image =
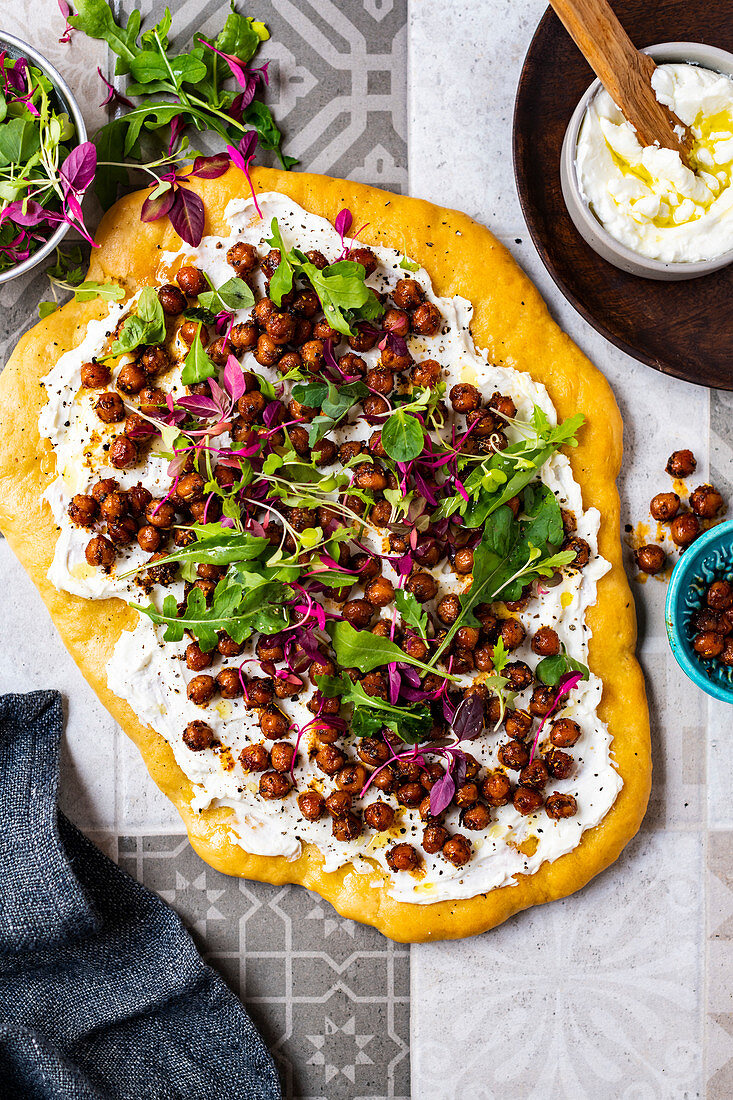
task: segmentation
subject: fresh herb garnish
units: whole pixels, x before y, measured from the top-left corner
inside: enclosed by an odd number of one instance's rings
[[[341,421],[355,404],[368,394],[368,387],[359,380],[339,387],[330,382],[316,382],[293,386],[292,397],[305,407],[322,409],[322,413],[315,417],[307,427],[309,444],[312,448],[334,427]]]
[[[395,604],[405,623],[414,628],[423,640],[427,639],[428,616],[423,606],[411,592],[398,588],[395,593]]]
[[[340,697],[342,702],[355,705],[350,727],[356,737],[374,737],[385,727],[391,730],[403,741],[409,744],[417,744],[428,736],[434,724],[429,707],[423,703],[414,703],[403,706],[394,705],[376,697],[368,695],[359,682],[353,683],[344,672],[340,677],[315,677],[319,688],[324,697]]]
[[[218,288],[202,292],[198,297],[201,306],[215,314],[224,311],[235,311],[251,307],[254,303],[254,295],[249,285],[240,278],[235,277],[228,280]]]
[[[200,338],[201,324],[199,323],[195,337],[185,358],[181,374],[181,381],[183,385],[190,386],[196,384],[213,377],[218,373],[212,359],[207,355]]]
[[[140,293],[135,312],[125,319],[119,335],[110,348],[110,352],[99,359],[115,358],[131,352],[142,345],[159,344],[165,339],[166,334],[165,315],[156,292],[152,287],[145,287]]]
[[[338,662],[343,667],[356,668],[365,673],[393,662],[409,664],[425,672],[433,672],[431,667],[404,652],[396,643],[365,630],[358,631],[348,622],[341,620],[329,624],[328,630]]]
[[[423,450],[424,442],[424,431],[423,427],[417,418],[400,407],[388,418],[381,431],[381,442],[384,449],[391,458],[398,462],[406,463],[418,457]]]
[[[587,666],[568,655],[563,645],[561,654],[544,658],[536,665],[535,674],[546,686],[556,687],[564,677],[571,673],[580,673],[582,680],[589,680],[589,670]]]

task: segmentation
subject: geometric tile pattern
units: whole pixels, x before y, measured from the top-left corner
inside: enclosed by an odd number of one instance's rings
[[[315,895],[304,890],[242,881],[222,874],[204,864],[182,836],[119,837],[118,865],[167,901],[186,922],[206,960],[220,972],[245,1004],[277,1061],[286,1095],[311,1100],[406,1098],[410,1095],[409,1046],[409,948],[389,942],[375,930],[341,918]]]

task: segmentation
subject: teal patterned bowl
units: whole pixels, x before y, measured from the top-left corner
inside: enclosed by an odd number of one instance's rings
[[[693,614],[705,605],[705,591],[714,579],[724,579],[733,582],[733,521],[727,521],[710,529],[691,545],[674,567],[668,589],[665,613],[667,634],[674,657],[687,676],[706,693],[721,700],[733,703],[733,669],[717,661],[704,662],[695,652],[692,645],[693,630],[692,625]]]

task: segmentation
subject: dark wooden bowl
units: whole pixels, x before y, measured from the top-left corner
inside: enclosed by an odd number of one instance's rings
[[[698,384],[733,390],[733,265],[702,278],[675,282],[658,282],[627,274],[600,258],[580,237],[566,210],[560,186],[560,152],[566,128],[580,98],[595,76],[550,8],[538,25],[524,62],[515,103],[513,141],[515,176],[521,205],[532,239],[553,280],[582,316],[604,336],[632,356],[658,370]],[[733,51],[733,14],[730,3],[711,4],[704,0],[615,0],[614,8],[635,45],[640,48],[664,41],[698,41]]]

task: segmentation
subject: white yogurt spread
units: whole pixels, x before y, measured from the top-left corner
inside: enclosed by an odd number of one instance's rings
[[[601,89],[590,103],[583,118],[577,143],[576,168],[581,194],[603,226],[618,241],[643,256],[665,262],[693,262],[715,258],[733,249],[733,78],[686,62],[659,65],[651,78],[656,97],[690,128],[694,139],[691,157],[697,171],[686,168],[677,152],[656,146],[641,147],[633,127],[627,122],[606,91]]]
[[[237,757],[245,745],[262,740],[257,710],[247,710],[242,699],[214,701],[204,710],[188,700],[185,687],[192,676],[184,661],[185,643],[163,643],[162,630],[142,615],[136,629],[121,635],[107,669],[109,688],[170,743],[177,762],[194,785],[193,809],[225,806],[233,810],[231,838],[250,853],[298,858],[303,841],[317,845],[329,871],[351,862],[357,872],[369,870],[375,861],[387,876],[389,893],[395,899],[417,903],[469,897],[515,881],[517,873],[530,873],[576,847],[584,830],[598,824],[614,803],[622,782],[611,761],[611,736],[596,714],[603,686],[594,675],[574,691],[561,715],[575,718],[584,733],[573,752],[578,768],[570,779],[553,782],[550,790],[573,794],[579,806],[575,817],[552,821],[543,811],[525,818],[511,805],[492,810],[492,825],[483,832],[469,834],[475,852],[467,865],[458,869],[439,855],[424,855],[421,872],[393,874],[386,865],[386,850],[398,840],[420,844],[423,826],[417,811],[400,807],[393,797],[371,788],[364,801],[386,798],[396,809],[395,825],[386,833],[366,833],[351,843],[334,839],[329,819],[309,823],[300,813],[295,797],[311,783],[326,794],[332,785],[309,758],[304,737],[295,770],[296,789],[280,801],[264,801],[258,794],[258,776],[245,773]],[[56,587],[94,600],[114,594],[137,603],[142,595],[133,578],[117,578],[145,557],[136,546],[120,557],[109,576],[88,567],[83,553],[91,535],[70,523],[66,510],[73,494],[86,491],[98,478],[113,476],[125,487],[140,481],[159,497],[164,492],[165,460],[152,455],[145,466],[121,472],[106,465],[104,445],[114,433],[90,411],[95,395],[80,388],[80,364],[103,351],[105,339],[129,304],[111,306],[108,321],[90,323],[83,344],[62,356],[45,380],[49,400],[40,417],[41,436],[52,440],[59,474],[46,495],[60,532],[49,576]],[[542,625],[553,626],[571,656],[586,663],[589,634],[584,613],[596,600],[596,583],[609,566],[597,553],[598,510],[585,510],[567,458],[556,454],[542,469],[542,479],[577,518],[578,534],[591,545],[592,559],[582,572],[570,572],[540,599],[533,599],[520,616],[529,632],[525,643],[511,656],[534,667],[538,660],[529,647],[530,635]],[[488,396],[497,389],[513,397],[520,419],[528,419],[535,403],[556,423],[556,414],[545,389],[523,373],[489,363],[486,353],[475,348],[469,330],[471,307],[467,300],[436,298],[425,270],[412,274],[443,314],[443,332],[433,337],[409,336],[412,357],[438,359],[449,389],[457,381],[474,383]],[[265,223],[255,218],[251,200],[234,200],[226,211],[231,230],[228,238],[205,238],[197,249],[162,256],[160,283],[180,255],[202,267],[216,287],[232,276],[225,251],[239,239],[262,248],[275,215],[287,243],[305,250],[317,248],[333,261],[342,245],[331,223],[307,212],[281,195],[258,196]],[[375,247],[380,265],[368,281],[377,290],[391,289],[406,272],[399,267],[401,252]],[[181,736],[188,722],[205,717],[221,743],[200,753],[188,750]],[[496,766],[500,732],[489,731],[469,749],[483,765]],[[313,690],[310,686],[296,699],[277,702],[296,727],[312,719],[305,706]],[[440,585],[437,599],[466,585],[444,561],[432,570]],[[363,421],[334,433],[336,441],[367,436],[373,430]],[[278,382],[276,369],[264,368],[247,352],[241,365]],[[455,806],[445,819],[449,830],[459,829]],[[179,367],[163,380],[164,387],[176,389]],[[363,353],[370,367],[376,363],[379,350]],[[237,664],[254,654],[253,638]],[[244,673],[259,674],[256,664],[244,665]],[[529,691],[516,699],[516,706],[526,705]],[[508,426],[509,441],[517,439],[517,428]],[[385,562],[384,575],[397,579]],[[171,589],[180,598],[182,584]],[[245,321],[248,309],[235,317]]]

